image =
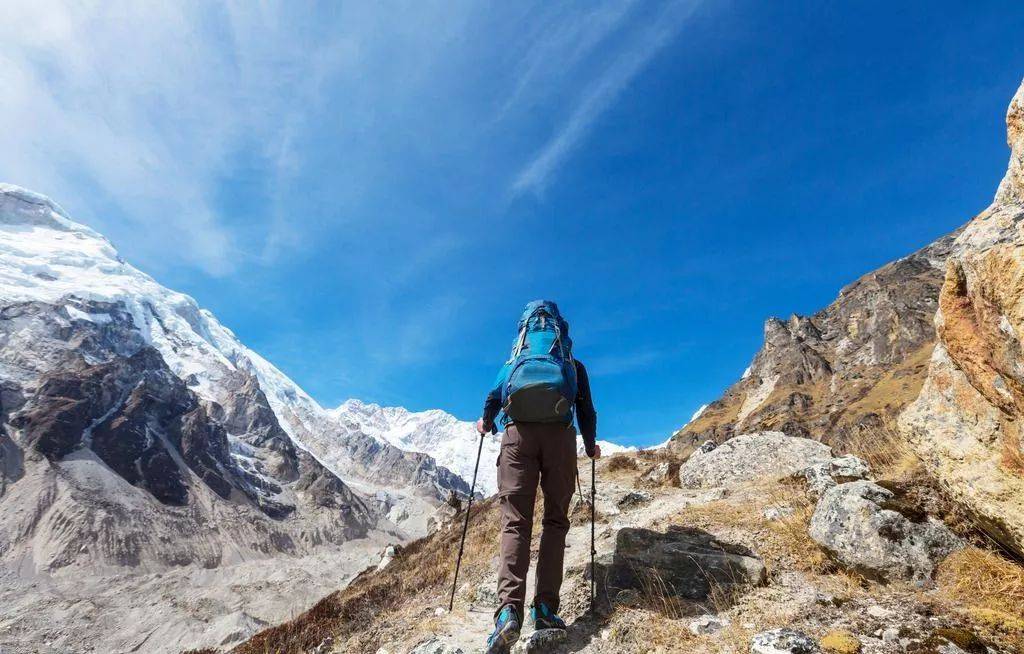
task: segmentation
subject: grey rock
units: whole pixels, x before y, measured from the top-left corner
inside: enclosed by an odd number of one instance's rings
[[[831,449],[823,443],[809,439],[789,436],[781,432],[759,432],[734,437],[706,453],[696,452],[681,466],[679,476],[681,485],[690,488],[736,485],[762,478],[778,479],[788,477],[815,464],[827,463],[833,458]]]
[[[869,577],[885,580],[911,580],[920,581],[930,578],[938,561],[963,545],[959,539],[940,523],[931,519],[915,523],[891,507],[894,493],[870,481],[858,481],[836,486],[826,491],[817,505],[810,524],[810,536],[843,565]]]
[[[706,635],[716,633],[726,626],[730,624],[728,619],[714,615],[707,614],[699,617],[691,621],[688,627],[690,631],[696,635]]]
[[[643,505],[650,502],[653,498],[652,494],[642,491],[631,491],[626,494],[617,502],[617,506],[622,509],[632,508]]]
[[[787,506],[772,506],[764,509],[763,514],[764,518],[768,520],[778,520],[792,516],[794,513],[793,507]]]
[[[663,462],[653,466],[642,475],[638,481],[639,485],[646,487],[657,487],[678,485],[678,477],[679,463],[667,462]]]
[[[462,649],[448,644],[437,638],[432,638],[417,645],[414,649],[410,650],[409,654],[464,654]]]
[[[821,651],[818,644],[810,637],[799,631],[787,628],[781,628],[765,632],[759,633],[752,638],[750,649],[752,654],[815,654]]]
[[[496,589],[496,583],[492,580],[479,584],[474,591],[474,604],[479,607],[497,607],[499,600]]]
[[[712,440],[707,440],[700,445],[695,451],[694,454],[705,454],[717,448],[718,444]]]
[[[703,600],[709,597],[713,588],[723,589],[728,596],[730,590],[766,583],[766,568],[759,558],[744,547],[720,542],[708,533],[695,529],[672,526],[664,533],[638,528],[623,528],[617,533],[614,552],[601,558],[598,576],[606,585],[609,596],[614,600],[617,594],[637,592],[647,594],[652,583],[657,583],[662,593],[684,599]]]
[[[883,641],[888,644],[895,644],[899,642],[899,637],[900,633],[898,629],[894,628],[888,628],[882,631],[881,637]]]
[[[567,634],[565,630],[559,629],[545,629],[535,631],[528,635],[522,637],[512,648],[512,654],[547,654],[556,651],[567,639]]]
[[[819,497],[830,488],[842,483],[866,479],[870,476],[870,468],[866,462],[854,455],[844,455],[823,463],[819,463],[808,467],[801,472],[807,483],[808,489],[812,496]]]

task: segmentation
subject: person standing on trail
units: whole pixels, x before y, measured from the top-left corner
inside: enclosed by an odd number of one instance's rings
[[[498,459],[498,496],[502,522],[498,582],[499,607],[495,614],[495,629],[487,641],[487,654],[506,654],[519,636],[523,621],[535,500],[538,482],[544,495],[544,513],[536,572],[536,590],[530,610],[536,629],[566,629],[565,623],[557,616],[566,536],[569,528],[568,509],[574,491],[577,472],[576,431],[573,426],[574,412],[588,456],[597,459],[601,453],[596,441],[596,416],[586,370],[573,356],[569,327],[553,301],[540,300],[528,303],[519,321],[519,331],[509,359],[501,369],[492,390],[488,393],[477,429],[482,434],[496,430],[495,420],[500,412],[505,429]]]

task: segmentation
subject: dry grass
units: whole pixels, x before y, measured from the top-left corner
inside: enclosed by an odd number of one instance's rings
[[[609,641],[615,645],[616,651],[625,654],[634,654],[663,653],[683,651],[691,651],[688,646],[696,640],[696,636],[688,630],[688,623],[656,612],[625,607],[618,607],[609,628]]]
[[[782,481],[761,484],[750,501],[739,502],[729,499],[688,507],[682,511],[681,516],[686,524],[697,524],[713,532],[726,528],[733,528],[759,533],[757,551],[770,570],[780,568],[793,568],[821,574],[835,571],[835,566],[825,553],[809,536],[808,527],[814,508],[799,482]],[[768,507],[793,511],[790,515],[773,520],[765,519],[764,512]]]
[[[936,577],[939,592],[973,623],[982,626],[990,638],[1016,651],[1024,651],[1024,567],[994,552],[974,547],[969,547],[952,554],[940,564]]]
[[[444,532],[437,532],[403,548],[388,567],[380,573],[368,571],[361,574],[347,587],[326,597],[295,619],[261,632],[235,650],[239,654],[286,654],[303,652],[316,647],[331,637],[335,643],[348,641],[351,651],[374,651],[380,646],[379,640],[397,614],[410,605],[429,608],[437,605],[442,598],[447,604],[447,588],[450,583],[461,534],[460,524]],[[499,522],[497,502],[492,499],[474,506],[459,580],[469,580],[480,577],[488,570],[498,536]]]
[[[608,458],[604,466],[604,472],[612,474],[625,471],[634,472],[639,471],[639,465],[635,457],[629,454],[615,454]]]
[[[921,460],[900,433],[893,417],[885,416],[850,432],[847,439],[840,447],[842,454],[852,454],[866,461],[870,466],[875,476],[879,478],[898,479],[904,478],[921,466]]]

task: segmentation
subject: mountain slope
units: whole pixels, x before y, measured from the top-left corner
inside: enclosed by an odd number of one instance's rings
[[[248,348],[191,298],[163,287],[122,260],[106,238],[72,220],[52,201],[14,186],[0,185],[0,599],[7,608],[0,620],[0,648],[19,652],[51,629],[57,616],[76,616],[78,621],[57,620],[64,631],[44,637],[60,651],[77,651],[77,642],[91,641],[105,651],[134,651],[155,632],[162,633],[160,645],[147,645],[143,651],[176,651],[196,643],[238,639],[264,622],[282,618],[294,600],[342,583],[371,561],[385,544],[422,535],[449,491],[468,492],[468,483],[424,454],[404,451],[353,428],[342,428],[290,379]],[[262,597],[267,571],[253,574],[254,562],[270,560],[283,574],[271,599]],[[110,609],[101,622],[90,598],[102,596]],[[330,570],[312,578],[306,573],[313,568]],[[137,596],[147,586],[152,601]],[[162,610],[145,611],[154,601]]]
[[[919,251],[865,275],[840,291],[836,301],[812,316],[793,315],[786,321],[771,317],[764,325],[764,344],[740,379],[674,436],[672,445],[685,451],[709,439],[720,442],[736,434],[773,429],[838,444],[879,433],[917,395],[924,381],[928,359],[935,342],[934,318],[945,268],[956,234],[943,237]]]

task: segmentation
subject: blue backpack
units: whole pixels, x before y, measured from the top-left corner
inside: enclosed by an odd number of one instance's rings
[[[509,361],[505,364],[501,398],[504,414],[513,421],[528,422],[570,422],[577,393],[577,380],[568,323],[560,315],[557,305],[552,301],[540,300],[528,303],[519,321],[519,331]]]

